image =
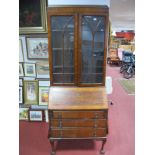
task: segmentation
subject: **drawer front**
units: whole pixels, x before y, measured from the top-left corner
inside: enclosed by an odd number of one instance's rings
[[[97,127],[102,128],[106,128],[107,126],[107,120],[105,119],[86,119],[88,120],[84,119],[64,119],[60,120],[56,119],[52,119],[51,122],[51,127],[58,127],[56,128],[61,127],[92,127],[99,128]]]
[[[76,118],[81,119],[88,118],[92,119],[97,118],[107,118],[107,111],[105,110],[103,111],[53,111],[53,116],[51,117],[55,118],[59,118],[59,119],[61,118],[66,119],[70,118],[72,119]]]
[[[50,135],[51,138],[81,138],[96,137],[106,137],[106,129],[104,128],[97,129],[87,128],[88,129],[84,128],[74,128],[76,129],[69,128],[63,129],[63,128],[59,130],[57,129],[52,129]]]

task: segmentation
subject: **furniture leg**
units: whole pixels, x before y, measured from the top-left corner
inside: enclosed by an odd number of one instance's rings
[[[55,155],[56,153],[55,148],[54,141],[50,141],[51,147],[52,148],[51,155]]]
[[[100,154],[104,154],[105,153],[104,148],[103,150],[106,140],[107,139],[103,139],[102,142],[101,149],[100,150]]]

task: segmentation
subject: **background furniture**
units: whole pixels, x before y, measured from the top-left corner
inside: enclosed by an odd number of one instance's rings
[[[113,63],[117,64],[120,64],[121,63],[120,59],[118,55],[118,49],[116,48],[110,48],[109,51],[109,56],[107,58],[107,63],[110,64],[115,64]]]

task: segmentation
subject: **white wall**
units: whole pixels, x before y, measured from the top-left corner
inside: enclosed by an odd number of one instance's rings
[[[55,5],[108,5],[106,6],[110,7],[110,0],[48,0],[48,6]]]

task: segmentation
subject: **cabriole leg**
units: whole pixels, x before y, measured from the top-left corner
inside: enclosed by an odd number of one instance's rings
[[[105,146],[106,139],[104,139],[103,138],[102,143],[100,151],[100,154],[104,154],[105,153],[104,148],[104,144]]]
[[[51,142],[50,140],[51,148],[52,148],[51,155],[55,155],[56,154],[55,147],[53,139]]]

